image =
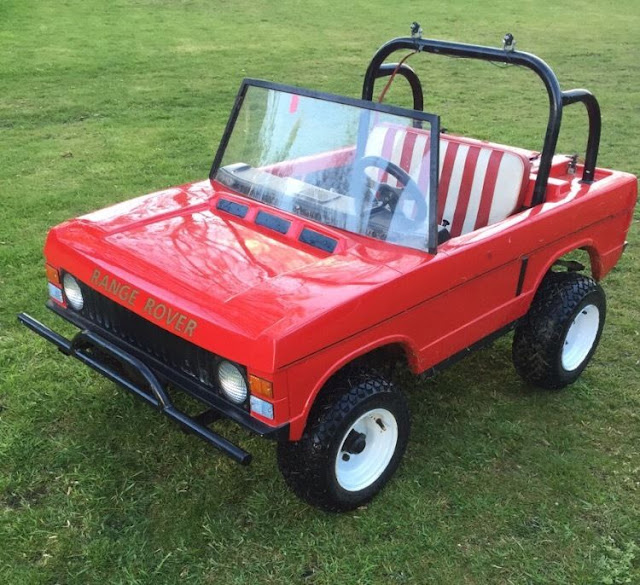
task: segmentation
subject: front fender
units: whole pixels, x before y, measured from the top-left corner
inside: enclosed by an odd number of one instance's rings
[[[404,336],[393,334],[378,336],[374,332],[368,331],[361,337],[348,339],[320,351],[288,366],[287,371],[287,384],[289,389],[290,435],[290,440],[299,440],[303,433],[310,412],[317,398],[327,382],[332,376],[355,360],[382,348],[391,347],[400,347],[410,369],[418,373],[418,356],[417,349],[412,340]]]

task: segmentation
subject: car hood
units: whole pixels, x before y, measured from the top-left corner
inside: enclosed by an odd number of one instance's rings
[[[50,237],[49,251],[63,247],[67,250],[67,269],[95,288],[92,276],[97,269],[150,295],[156,300],[183,312],[200,323],[194,342],[216,353],[246,364],[248,352],[264,371],[302,357],[295,343],[286,343],[286,339],[298,338],[302,329],[309,331],[304,350],[307,354],[358,331],[383,318],[383,313],[362,310],[369,295],[401,274],[389,264],[400,257],[400,250],[371,248],[338,231],[339,242],[334,253],[323,252],[289,237],[216,210],[211,198],[214,194],[207,182],[158,193],[85,216],[55,229]],[[322,323],[332,321],[331,333]],[[133,308],[143,316],[140,305]],[[97,289],[108,296],[110,291]]]

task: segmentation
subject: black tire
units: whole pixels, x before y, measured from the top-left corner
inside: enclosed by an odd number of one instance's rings
[[[550,272],[544,278],[535,296],[529,311],[516,328],[512,347],[514,367],[524,380],[536,386],[547,389],[560,389],[576,381],[591,359],[599,342],[606,316],[606,301],[603,289],[592,279],[580,274],[568,272],[556,273]]]
[[[296,442],[283,441],[278,444],[278,464],[286,482],[296,495],[313,506],[332,512],[352,510],[370,501],[386,484],[398,467],[407,445],[410,428],[409,410],[404,396],[388,381],[378,373],[365,373],[359,372],[330,381],[323,392],[324,402],[312,411],[302,438]],[[343,470],[348,465],[356,466],[373,461],[380,461],[368,485],[347,484],[346,478],[358,477]],[[381,444],[386,446],[386,457],[376,457]],[[360,430],[371,429],[361,434],[356,431],[348,432],[357,421]],[[379,426],[381,431],[373,425],[372,420]],[[357,442],[364,437],[364,445]],[[383,418],[375,419],[381,412]],[[395,444],[390,446],[395,435]],[[382,424],[384,418],[388,426]]]

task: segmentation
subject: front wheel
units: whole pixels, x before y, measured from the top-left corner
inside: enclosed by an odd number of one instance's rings
[[[278,444],[278,463],[286,482],[297,495],[312,505],[330,511],[344,511],[356,508],[371,500],[383,487],[397,469],[407,445],[410,425],[408,406],[402,394],[395,389],[391,383],[377,374],[364,374],[360,373],[332,383],[332,388],[325,389],[332,397],[311,416],[301,441],[293,442],[284,441]]]
[[[606,301],[603,289],[591,278],[575,273],[555,273],[551,272],[543,280],[528,313],[516,328],[513,344],[513,360],[518,373],[527,381],[542,388],[559,389],[574,382],[586,367],[597,347],[604,324],[606,312]]]

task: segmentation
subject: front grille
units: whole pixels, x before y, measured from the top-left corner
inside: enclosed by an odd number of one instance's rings
[[[217,365],[221,358],[202,348],[163,329],[113,301],[80,282],[85,305],[79,313],[85,318],[170,367],[178,370],[197,381],[212,391],[217,393],[217,386],[214,381]]]

